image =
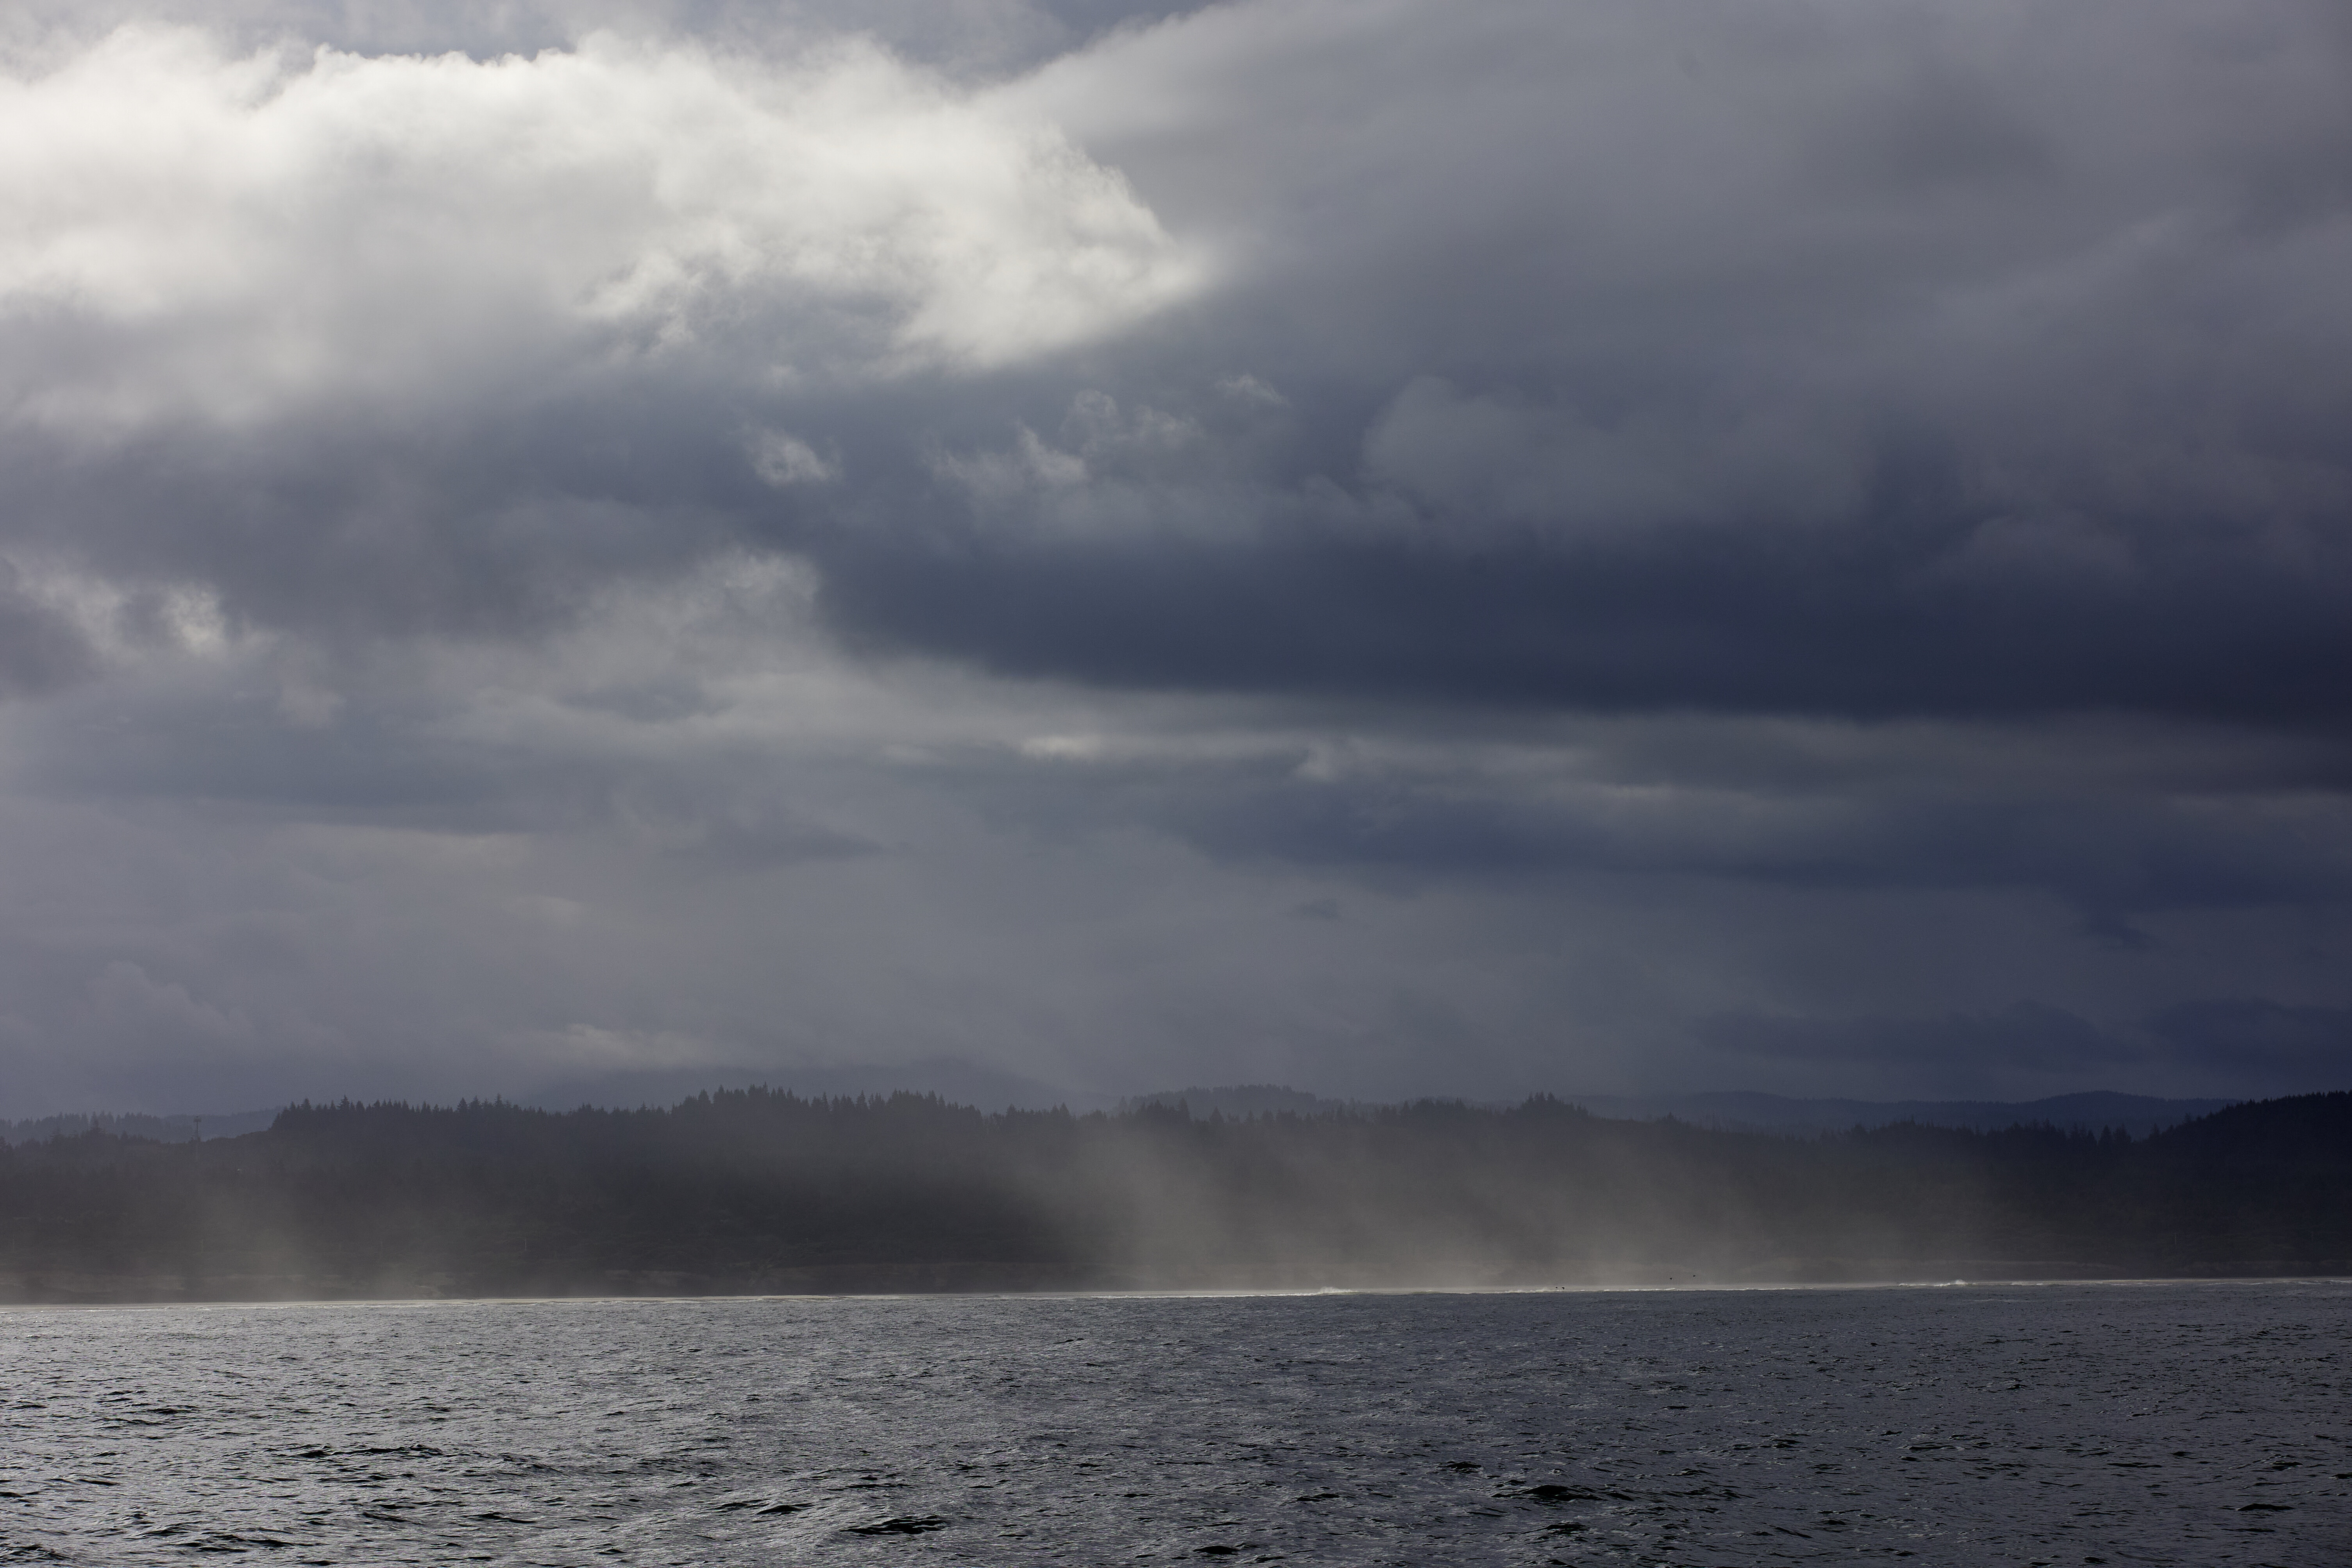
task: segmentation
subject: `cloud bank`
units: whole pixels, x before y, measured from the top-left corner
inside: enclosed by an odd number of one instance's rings
[[[0,89],[0,836],[15,870],[0,914],[0,1037],[19,1113],[361,1093],[521,1093],[660,1072],[772,1078],[944,1063],[1083,1095],[1232,1079],[1357,1095],[1699,1089],[2018,1098],[2092,1087],[2224,1095],[2338,1087],[2346,1058],[2352,549],[2352,28],[2324,4],[1633,5],[1241,3],[1210,7],[518,8],[490,16],[263,6],[23,15]]]

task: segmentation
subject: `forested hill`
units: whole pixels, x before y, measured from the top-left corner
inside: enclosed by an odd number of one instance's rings
[[[1118,1115],[978,1111],[927,1097],[814,1100],[756,1089],[697,1096],[667,1110],[542,1111],[506,1104],[294,1106],[262,1133],[169,1145],[94,1131],[0,1151],[0,1298],[18,1300],[980,1289],[1391,1286],[2352,1272],[2352,1093],[2245,1103],[2144,1139],[2032,1127],[1981,1132],[1904,1125],[1802,1140],[1599,1117],[1546,1098],[1497,1112],[1438,1102],[1348,1114],[1195,1121],[1180,1109],[1146,1106]]]

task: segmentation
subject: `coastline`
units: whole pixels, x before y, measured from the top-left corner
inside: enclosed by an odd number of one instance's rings
[[[0,1308],[694,1300],[965,1296],[1108,1297],[1790,1289],[2074,1284],[2257,1283],[2352,1279],[2352,1259],[2220,1261],[2158,1269],[2070,1261],[1932,1259],[1783,1260],[1735,1270],[1647,1264],[1598,1264],[1570,1268],[1470,1270],[1425,1276],[1338,1269],[1300,1276],[1271,1270],[1046,1269],[986,1263],[889,1264],[782,1268],[730,1279],[666,1270],[609,1270],[591,1279],[460,1282],[447,1276],[383,1274],[365,1280],[329,1275],[251,1273],[100,1275],[59,1271],[0,1279]]]

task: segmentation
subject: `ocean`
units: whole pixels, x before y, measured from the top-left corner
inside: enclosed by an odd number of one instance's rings
[[[443,1564],[1605,1563],[2352,1563],[2352,1285],[2234,1282],[1707,1291],[590,1300],[0,1310],[0,1563]]]

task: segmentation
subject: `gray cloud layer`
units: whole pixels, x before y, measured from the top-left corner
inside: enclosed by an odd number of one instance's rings
[[[306,1094],[512,1092],[667,1071],[772,1075],[946,1059],[1105,1094],[1228,1077],[1358,1094],[1699,1088],[2018,1096],[2087,1087],[2231,1093],[2337,1086],[2346,1062],[2352,484],[2352,29],[2326,4],[1425,5],[1249,0],[1198,11],[1080,5],[320,11],[296,6],[19,14],[0,123],[0,1035],[17,1115],[93,1099],[178,1106]]]

